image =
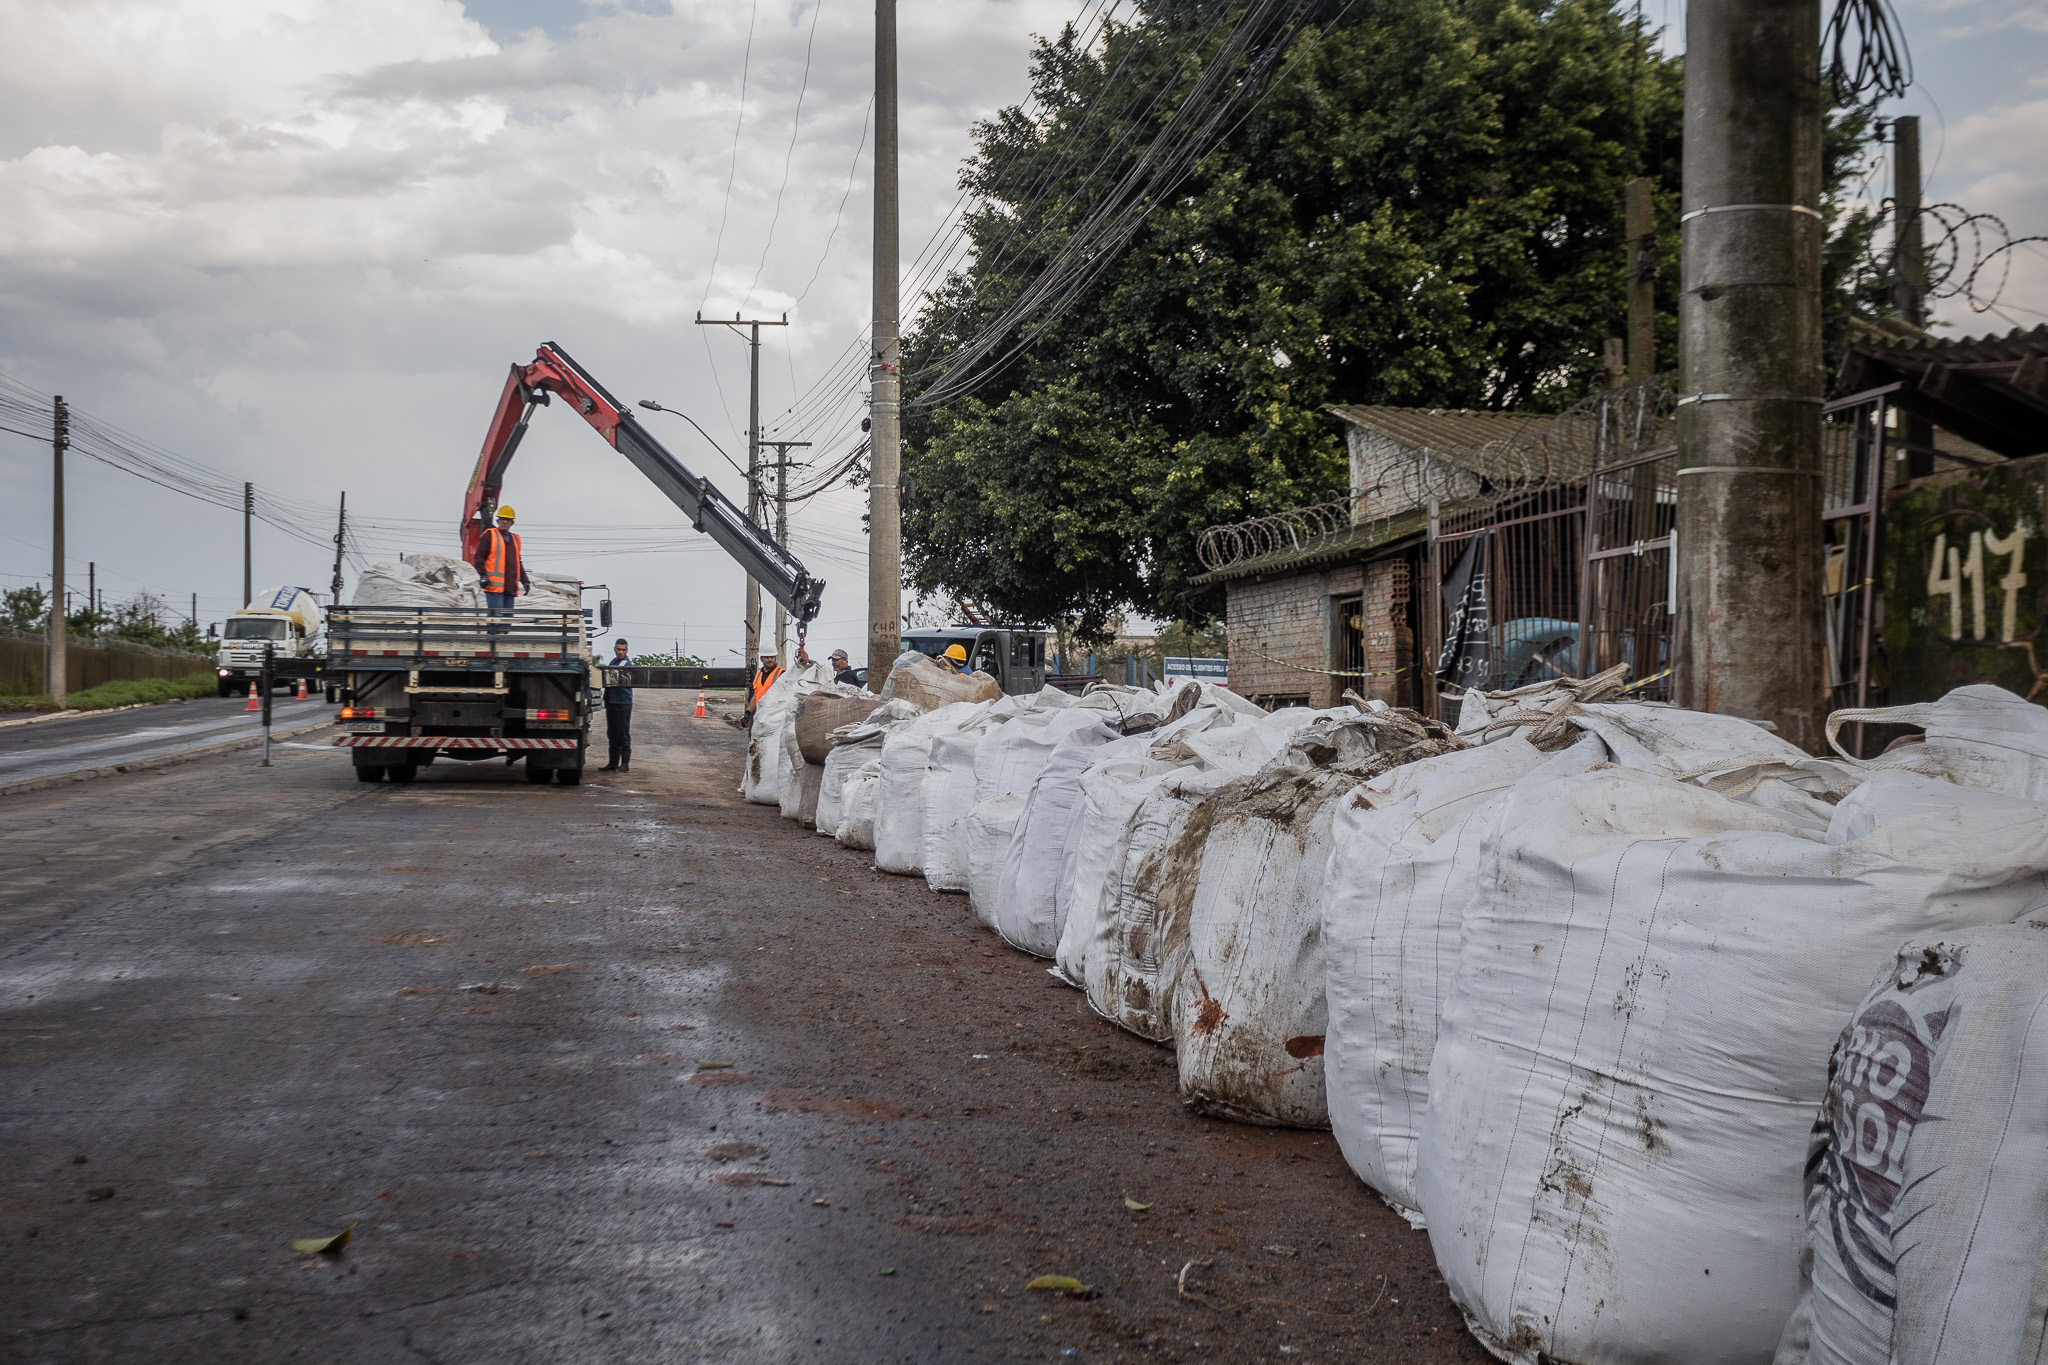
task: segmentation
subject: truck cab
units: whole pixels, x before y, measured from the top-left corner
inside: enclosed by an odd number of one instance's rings
[[[246,690],[261,672],[266,646],[277,659],[315,658],[322,652],[320,608],[311,593],[301,588],[283,587],[263,590],[224,623],[216,653],[216,671],[219,696],[227,696]]]
[[[937,660],[953,643],[963,645],[968,657],[968,668],[995,677],[1005,695],[1022,695],[1038,692],[1046,684],[1048,632],[1041,628],[1018,626],[986,626],[969,624],[905,631],[901,638],[904,651],[915,650]]]

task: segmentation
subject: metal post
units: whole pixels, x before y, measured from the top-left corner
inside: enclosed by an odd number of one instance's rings
[[[274,687],[274,645],[265,643],[260,675],[260,717],[262,729],[262,756],[260,766],[271,767],[270,756],[272,713],[272,695]]]
[[[1917,116],[1904,116],[1893,121],[1894,159],[1894,225],[1895,233],[1893,303],[1900,318],[1918,328],[1927,323],[1926,300],[1927,284],[1924,248],[1919,120]],[[1907,479],[1925,477],[1934,473],[1933,424],[1901,407],[1898,414],[1898,438],[1907,444],[1904,473]]]
[[[1820,248],[1821,110],[1818,0],[1724,0],[1687,11],[1678,482],[1679,608],[1675,632],[1676,698],[1689,707],[1773,722],[1782,737],[1810,751],[1819,745],[1825,682],[1822,645]]]
[[[68,669],[65,577],[64,454],[69,444],[69,412],[61,394],[53,400],[53,562],[48,663],[46,667],[47,689],[53,703],[60,709],[65,705],[68,689]]]
[[[870,567],[868,613],[868,662],[870,687],[880,689],[896,659],[900,641],[902,556],[900,498],[900,404],[898,136],[896,0],[875,0],[876,44],[875,69],[876,146],[872,280],[873,314],[870,367]]]
[[[250,604],[253,595],[252,560],[253,483],[245,482],[244,503],[244,583],[241,603],[245,606]]]

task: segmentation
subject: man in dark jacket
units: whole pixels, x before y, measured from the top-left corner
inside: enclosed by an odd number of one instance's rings
[[[850,666],[849,657],[844,649],[835,649],[828,658],[834,672],[833,679],[834,683],[843,683],[859,685],[860,679],[856,671]]]
[[[630,732],[633,692],[631,686],[606,686],[603,691],[609,761],[601,771],[630,772]],[[619,637],[614,644],[614,655],[607,663],[607,667],[622,668],[630,665],[628,641]]]

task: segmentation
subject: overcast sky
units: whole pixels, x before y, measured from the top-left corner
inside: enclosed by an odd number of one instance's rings
[[[791,318],[763,332],[763,425],[832,458],[858,441],[861,339],[869,309],[872,6],[847,0],[468,0],[0,0],[0,373],[274,495],[326,507],[345,489],[371,552],[452,551],[463,488],[509,364],[556,340],[624,400],[652,397],[692,413],[728,453],[744,458],[746,347],[731,331],[693,326],[695,313]],[[536,566],[611,584],[621,630],[643,649],[670,645],[732,663],[740,641],[740,573],[583,424],[558,406],[540,413],[506,484]],[[1900,6],[1921,81],[1899,109],[1924,115],[1930,197],[2001,214],[2016,234],[2048,231],[2048,0],[1913,0]],[[1081,11],[1081,0],[901,0],[905,271],[949,211],[973,120],[1023,96],[1028,42]],[[239,605],[240,519],[74,455],[68,467],[68,576],[94,561],[113,598],[147,589],[211,622]],[[795,549],[829,587],[813,641],[860,650],[865,628],[863,493],[841,490],[805,505],[793,519]],[[0,432],[0,586],[48,578],[48,448]],[[1942,307],[1964,333],[2034,325],[2048,317],[2048,254],[2019,252],[1998,314]],[[328,552],[259,525],[256,582],[327,587]],[[742,497],[734,470],[679,419],[645,416],[684,461]],[[1681,28],[1678,0],[1646,0],[1647,19]]]

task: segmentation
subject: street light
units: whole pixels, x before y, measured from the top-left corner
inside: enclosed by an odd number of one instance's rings
[[[637,405],[643,408],[681,417],[697,430],[721,457],[747,480],[750,487],[754,488],[756,493],[765,499],[765,494],[749,477],[746,470],[738,465],[698,423],[686,413],[663,405],[652,399],[640,399]]]

